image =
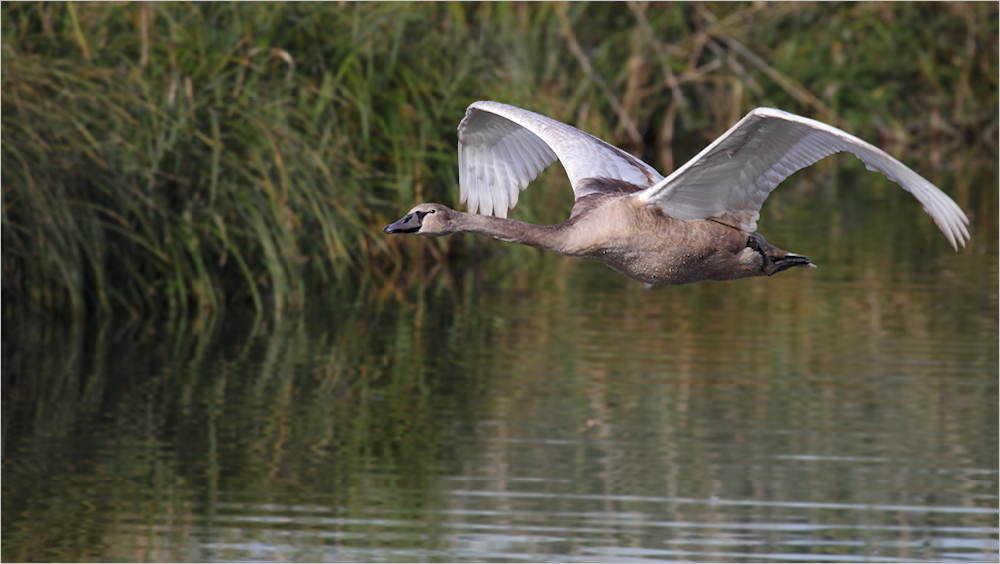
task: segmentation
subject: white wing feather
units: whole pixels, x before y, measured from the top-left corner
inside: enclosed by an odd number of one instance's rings
[[[880,149],[839,129],[820,122],[771,108],[756,108],[690,161],[652,187],[636,195],[645,202],[660,206],[668,216],[685,220],[718,218],[749,232],[755,231],[761,205],[773,189],[791,174],[837,152],[850,152],[863,161],[869,170],[881,173],[915,196],[956,250],[969,239],[968,218],[953,200],[923,177]]]
[[[642,161],[607,143],[575,128],[539,114],[497,102],[480,101],[470,105],[458,129],[460,202],[468,204],[469,212],[506,217],[507,211],[516,205],[519,193],[543,170],[558,158],[562,163],[572,184],[577,199],[595,191],[580,183],[586,178],[603,178],[626,181],[641,187],[650,186],[663,179],[660,174]]]

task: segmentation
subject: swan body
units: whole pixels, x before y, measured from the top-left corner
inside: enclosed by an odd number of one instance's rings
[[[472,233],[549,250],[565,255],[590,257],[631,278],[657,286],[768,275],[794,267],[814,267],[807,257],[772,247],[755,229],[765,197],[785,178],[831,154],[846,151],[860,158],[870,170],[880,172],[914,195],[956,250],[969,239],[968,219],[955,202],[935,186],[885,152],[841,130],[807,118],[769,108],[755,109],[691,160],[666,177],[637,158],[582,131],[533,112],[495,102],[472,103],[458,129],[460,201],[468,203],[468,214],[434,203],[418,204],[404,217],[382,229],[386,234],[409,233],[431,236]],[[562,161],[577,198],[569,219],[557,225],[539,226],[505,218],[516,204],[519,192],[556,159]]]

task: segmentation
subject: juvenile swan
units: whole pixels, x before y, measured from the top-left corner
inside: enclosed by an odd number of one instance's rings
[[[417,204],[406,216],[382,229],[386,234],[409,233],[430,236],[472,233],[546,249],[565,255],[592,257],[625,276],[654,285],[684,284],[704,280],[726,280],[774,274],[790,267],[813,267],[808,257],[773,247],[756,231],[761,205],[773,189],[788,176],[834,153],[848,151],[863,161],[869,170],[880,172],[916,197],[956,250],[969,239],[967,216],[951,198],[905,165],[878,148],[839,129],[813,120],[771,108],[756,108],[687,163],[665,178],[650,166],[631,155],[580,130],[538,114],[501,103],[484,101],[472,103],[458,129],[460,201],[468,203],[469,214],[434,203]],[[506,219],[507,211],[515,206],[520,191],[556,158],[562,162],[574,189],[575,203],[568,221],[544,227]]]

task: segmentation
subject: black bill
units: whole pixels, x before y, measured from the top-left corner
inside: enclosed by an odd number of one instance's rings
[[[383,232],[387,234],[406,233],[414,233],[418,232],[421,226],[424,213],[414,212],[407,215],[395,222],[384,227]]]

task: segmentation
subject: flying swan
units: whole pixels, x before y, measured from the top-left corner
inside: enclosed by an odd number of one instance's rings
[[[481,101],[471,104],[458,129],[460,202],[468,202],[468,214],[432,202],[413,207],[404,217],[382,229],[386,234],[409,233],[431,236],[471,233],[545,249],[569,256],[592,257],[625,276],[653,285],[675,285],[707,280],[726,280],[775,274],[791,267],[814,267],[807,257],[775,248],[756,232],[761,206],[773,189],[791,174],[837,152],[849,152],[911,193],[922,205],[956,251],[969,240],[968,219],[956,203],[937,187],[879,148],[830,125],[772,108],[756,108],[692,159],[664,179],[655,169],[624,151],[578,129],[533,112],[497,102]],[[529,183],[557,158],[562,162],[571,182],[576,200],[569,219],[557,225],[539,226],[505,218]]]

